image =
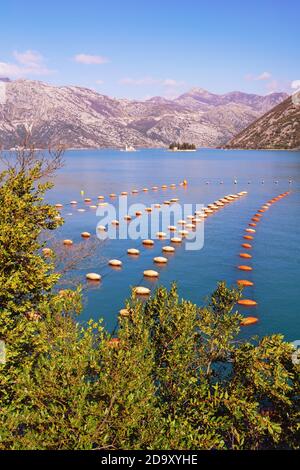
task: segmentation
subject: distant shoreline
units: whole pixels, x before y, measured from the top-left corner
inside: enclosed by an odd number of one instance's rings
[[[200,147],[196,149],[184,150],[172,150],[165,147],[136,147],[135,152],[138,152],[140,150],[161,150],[173,153],[188,152],[196,152],[200,150],[208,150],[241,151],[282,151],[299,152],[300,148],[238,148],[216,147]],[[122,147],[67,147],[63,150],[67,151],[90,150],[111,150],[122,151]],[[11,149],[2,149],[2,151],[7,152],[14,152],[18,149],[9,148]],[[49,147],[44,148],[36,148],[35,151],[45,151],[49,150]],[[55,150],[58,146],[50,147],[51,150]],[[134,153],[134,152],[127,152],[122,153]]]
[[[241,151],[289,151],[293,152],[294,151],[299,152],[300,150],[300,148],[233,148],[221,147],[217,147],[216,149],[220,150]]]
[[[168,149],[169,152],[196,152],[198,150],[200,149],[178,149],[174,150],[172,149]]]

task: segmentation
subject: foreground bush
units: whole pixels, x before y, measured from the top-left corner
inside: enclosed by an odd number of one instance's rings
[[[1,449],[8,449],[150,449],[236,449],[287,448],[297,447],[297,423],[299,419],[299,385],[297,372],[291,361],[291,347],[278,336],[268,337],[256,342],[235,342],[239,327],[239,315],[232,311],[237,293],[220,284],[213,295],[211,305],[200,309],[189,302],[179,300],[175,285],[170,291],[160,287],[152,298],[146,304],[132,298],[127,305],[128,316],[120,318],[118,338],[111,339],[98,322],[91,321],[84,327],[75,322],[71,315],[61,314],[77,294],[65,292],[60,298],[54,301],[50,312],[46,313],[44,319],[27,325],[36,337],[36,348],[25,364],[14,364],[13,356],[14,348],[8,351],[8,363],[2,367],[1,382]],[[13,376],[13,386],[8,379]]]

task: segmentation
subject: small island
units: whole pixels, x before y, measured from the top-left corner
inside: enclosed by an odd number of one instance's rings
[[[169,150],[174,151],[196,151],[196,147],[195,144],[191,143],[183,142],[184,143],[174,142],[169,145]]]

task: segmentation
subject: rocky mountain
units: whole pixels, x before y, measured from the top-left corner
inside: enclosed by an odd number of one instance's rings
[[[276,93],[266,96],[262,96],[237,92],[220,95],[214,94],[202,89],[194,89],[172,100],[161,97],[156,97],[143,101],[111,98],[86,88],[74,86],[53,86],[39,81],[21,80],[12,81],[0,79],[0,143],[3,148],[12,148],[22,141],[25,129],[30,130],[32,142],[39,148],[61,144],[74,148],[87,147],[122,147],[126,144],[138,147],[159,147],[168,145],[173,141],[185,141],[192,142],[199,146],[213,147],[223,145],[231,138],[254,121],[267,110],[284,100],[288,96],[283,93]]]
[[[284,101],[273,108],[257,120],[228,142],[225,148],[258,149],[300,149],[300,102],[296,103],[291,96]]]

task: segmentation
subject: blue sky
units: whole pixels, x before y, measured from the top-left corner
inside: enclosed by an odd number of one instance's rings
[[[59,85],[78,85],[93,88],[100,92],[111,96],[143,99],[157,95],[173,97],[193,87],[201,87],[217,93],[238,90],[263,94],[281,90],[292,92],[291,83],[300,79],[300,51],[298,38],[300,3],[296,0],[254,0],[250,1],[192,0],[86,0],[82,2],[65,0],[41,2],[30,0],[11,0],[1,5],[0,34],[0,76],[19,77],[40,80]]]

